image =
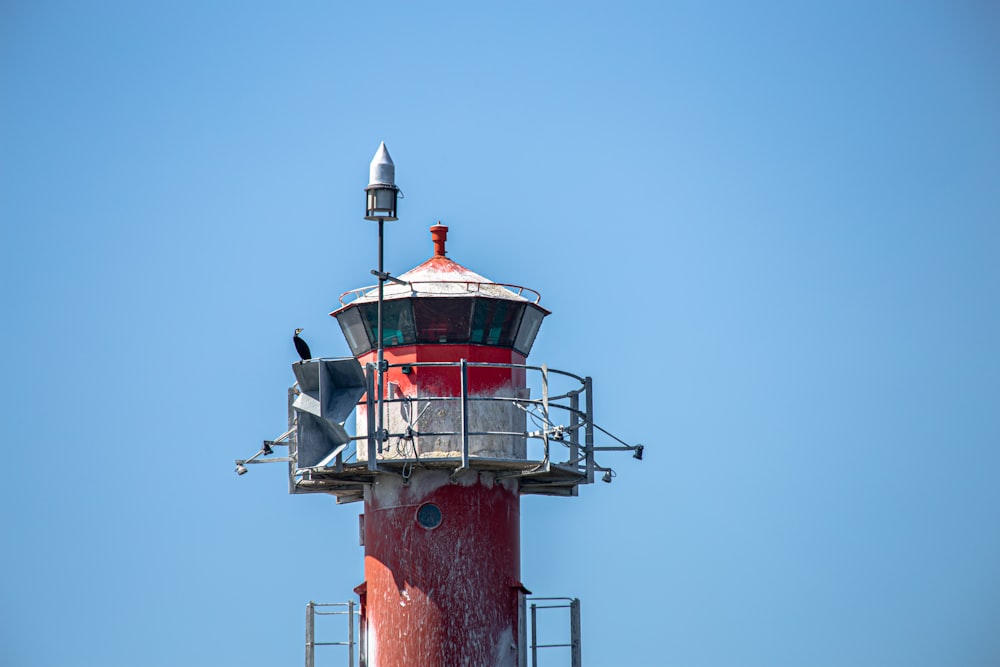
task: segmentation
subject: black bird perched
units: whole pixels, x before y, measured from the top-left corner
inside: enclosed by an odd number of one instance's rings
[[[303,362],[312,358],[310,349],[307,343],[298,336],[304,330],[301,328],[297,328],[294,332],[293,339],[294,345]]]

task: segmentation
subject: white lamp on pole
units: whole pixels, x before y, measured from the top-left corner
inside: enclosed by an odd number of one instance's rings
[[[395,184],[395,173],[394,164],[386,148],[382,141],[370,164],[370,173],[369,184],[366,188],[366,211],[365,220],[378,221],[378,269],[373,272],[378,278],[377,333],[377,417],[376,422],[377,432],[375,436],[377,451],[381,455],[386,434],[384,427],[384,375],[387,367],[384,357],[383,320],[384,283],[390,276],[384,271],[383,260],[384,243],[383,236],[384,221],[397,221],[396,212],[399,189]]]
[[[394,164],[383,141],[379,147],[370,165],[370,184],[366,187],[367,201],[365,219],[373,221],[393,221],[397,220],[396,214],[399,189],[395,184],[394,171]]]

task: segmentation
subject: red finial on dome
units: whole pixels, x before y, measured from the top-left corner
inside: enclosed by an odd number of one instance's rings
[[[449,227],[442,225],[439,222],[430,228],[433,244],[434,242],[434,257],[443,257],[446,255],[445,246]]]

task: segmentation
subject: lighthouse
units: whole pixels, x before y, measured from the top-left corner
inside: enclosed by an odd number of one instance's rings
[[[520,499],[522,495],[574,496],[599,473],[609,482],[613,473],[595,460],[600,451],[626,451],[641,460],[643,445],[628,445],[594,424],[591,378],[528,362],[531,347],[548,312],[536,290],[484,277],[450,257],[447,225],[431,226],[430,258],[398,277],[384,271],[382,247],[384,223],[396,220],[395,166],[383,142],[371,163],[365,217],[378,223],[378,285],[346,291],[332,312],[353,354],[351,358],[303,360],[292,365],[296,383],[288,390],[289,428],[250,459],[236,461],[241,475],[249,462],[288,461],[291,493],[329,493],[340,503],[361,502],[360,539],[364,549],[364,581],[355,588],[360,610],[359,663],[368,667],[453,665],[525,667],[527,661],[526,597],[530,592],[520,577]],[[288,457],[267,459],[275,445],[288,445]],[[614,444],[598,445],[594,439],[604,433]],[[575,646],[573,663],[579,665],[579,645]]]

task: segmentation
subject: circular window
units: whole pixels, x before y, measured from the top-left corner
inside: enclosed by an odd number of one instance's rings
[[[442,521],[442,513],[440,509],[436,504],[428,503],[419,507],[416,517],[418,524],[427,529],[433,529],[439,526]]]

